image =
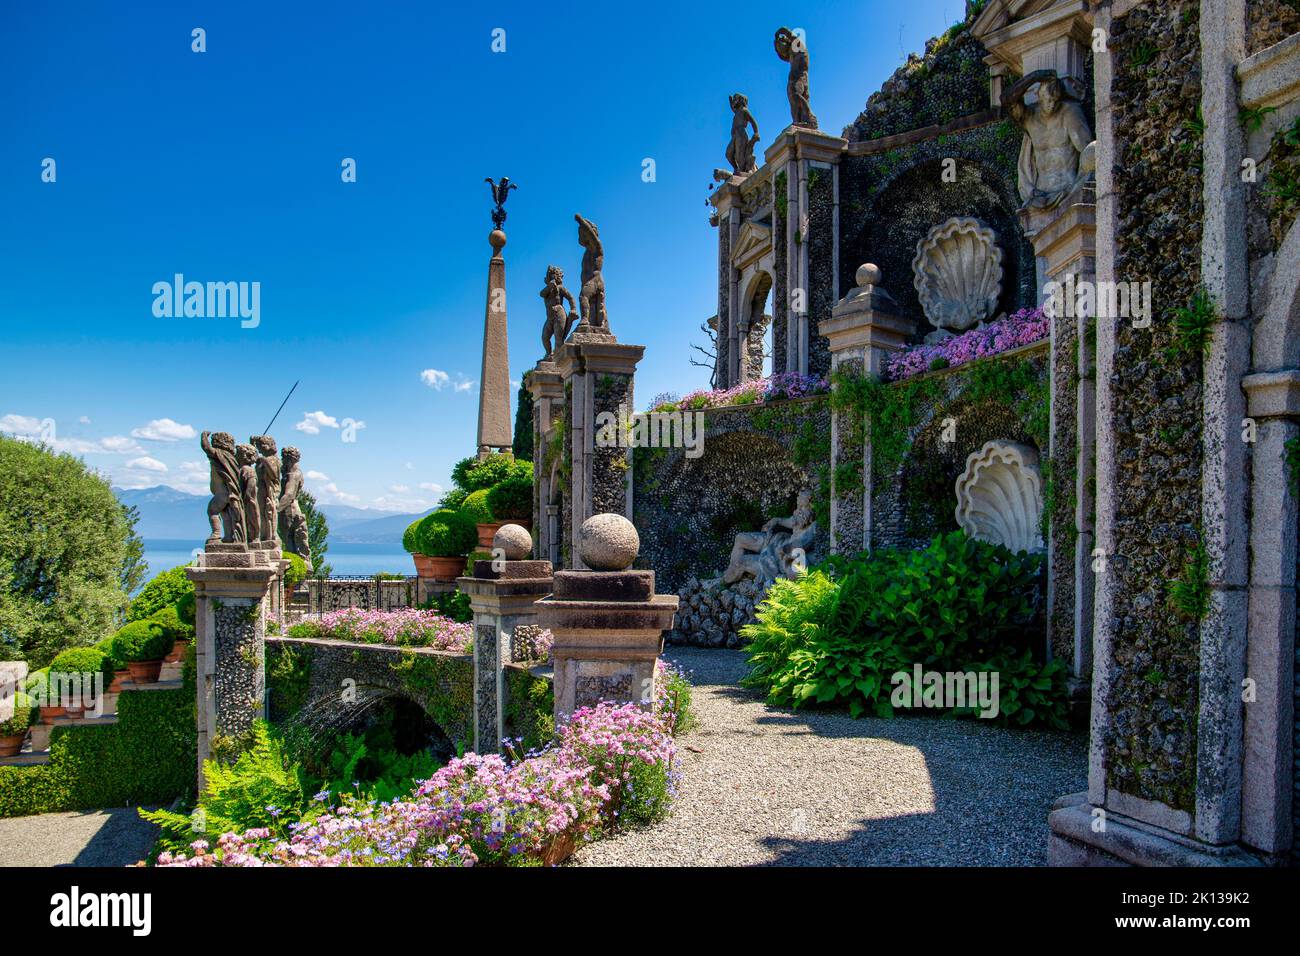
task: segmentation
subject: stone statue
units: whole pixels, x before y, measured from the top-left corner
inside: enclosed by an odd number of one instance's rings
[[[240,493],[244,516],[247,541],[252,542],[261,541],[257,472],[255,464],[259,458],[254,445],[241,443],[236,446],[236,460],[239,467]]]
[[[1073,77],[1059,77],[1054,70],[1036,70],[1025,76],[1003,93],[1002,103],[1014,123],[1025,130],[1018,165],[1018,186],[1024,209],[1053,209],[1074,190],[1088,181],[1095,173],[1095,141],[1081,105],[1083,94]],[[1032,105],[1025,103],[1026,93],[1038,85],[1038,104]]]
[[[782,27],[777,30],[774,39],[775,50],[780,58],[791,65],[787,83],[787,94],[791,111],[792,125],[818,129],[817,119],[811,110],[809,83],[809,55],[803,38],[788,28]]]
[[[771,518],[759,532],[742,532],[736,536],[728,567],[722,574],[723,585],[732,585],[748,575],[765,586],[780,577],[793,577],[797,571],[806,567],[806,555],[816,535],[810,492],[804,490],[799,492],[795,512],[790,518]]]
[[[507,215],[504,206],[510,190],[517,189],[517,185],[511,183],[508,177],[502,177],[499,182],[495,182],[490,178],[486,178],[485,182],[489,184],[495,207],[491,215],[494,228],[499,230],[503,228]]]
[[[243,505],[240,481],[240,467],[236,459],[235,441],[230,433],[204,431],[201,436],[201,446],[210,461],[210,489],[213,495],[207,508],[211,531],[208,542],[242,542],[246,541]]]
[[[731,165],[735,174],[743,175],[754,172],[757,167],[754,148],[759,139],[759,132],[756,121],[749,110],[747,97],[741,93],[733,93],[729,99],[733,115],[730,140],[726,153],[727,160]],[[754,127],[752,136],[748,135],[748,126]]]
[[[311,560],[306,519],[297,502],[298,493],[303,490],[303,476],[299,466],[300,452],[296,447],[287,446],[282,450],[281,494],[278,504],[279,532],[285,549],[299,555],[310,566]]]
[[[563,285],[564,274],[561,268],[551,264],[547,269],[544,287],[539,294],[545,302],[547,316],[545,321],[542,339],[545,351],[544,360],[550,360],[555,350],[563,344],[577,319],[576,306],[573,296]],[[566,300],[569,306],[567,313],[564,307]]]
[[[603,263],[603,247],[600,241],[596,225],[575,213],[575,220],[578,224],[578,240],[584,251],[581,268],[581,284],[579,299],[582,326],[608,332],[608,322],[605,301],[605,287],[602,273]]]
[[[280,485],[280,464],[275,439],[268,435],[251,436],[250,441],[259,454],[256,464],[258,495],[259,540],[276,543],[278,522],[277,514]]]

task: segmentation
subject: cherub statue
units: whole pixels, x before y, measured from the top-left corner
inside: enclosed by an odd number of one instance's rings
[[[545,302],[547,316],[545,321],[542,339],[545,351],[545,360],[550,360],[555,349],[563,344],[577,318],[575,301],[571,294],[563,284],[564,275],[561,268],[551,264],[547,269],[544,287],[539,294]],[[566,300],[570,308],[567,313],[564,306]]]
[[[251,436],[250,441],[259,454],[256,464],[258,513],[260,533],[259,539],[263,541],[277,542],[277,513],[280,484],[280,462],[274,438],[268,435]]]
[[[582,324],[591,328],[608,331],[608,323],[605,302],[605,287],[602,274],[603,262],[603,247],[600,241],[596,225],[575,213],[575,220],[578,224],[578,240],[584,251],[581,268],[581,285],[579,299]]]
[[[507,216],[504,206],[510,190],[517,189],[517,185],[511,183],[508,177],[502,177],[499,182],[495,182],[490,178],[485,178],[485,182],[489,184],[495,208],[491,215],[495,229],[502,229],[506,220]]]
[[[1083,93],[1073,77],[1059,77],[1053,69],[1032,71],[1004,92],[1002,102],[1013,122],[1025,131],[1018,164],[1018,186],[1024,209],[1053,209],[1068,195],[1095,175],[1095,141],[1081,105]],[[1025,96],[1034,85],[1038,85],[1038,104],[1032,105],[1025,103]]]
[[[816,524],[814,520],[810,494],[806,489],[798,493],[794,514],[788,518],[772,518],[757,532],[742,532],[736,536],[727,569],[722,574],[723,585],[734,584],[746,576],[754,577],[760,584],[767,585],[779,577],[791,577],[806,566],[807,553],[816,535]]]
[[[756,121],[748,109],[748,99],[743,93],[733,93],[729,99],[733,115],[730,140],[726,153],[727,160],[731,165],[735,174],[744,175],[755,171],[757,167],[754,148],[759,139],[759,132]],[[754,127],[752,136],[748,135],[748,126]]]
[[[791,64],[787,84],[787,95],[791,111],[792,125],[818,129],[817,119],[811,110],[809,82],[809,54],[803,38],[788,28],[782,27],[777,30],[774,39],[774,46],[779,58]]]
[[[258,459],[257,451],[253,445],[240,443],[236,447],[236,460],[239,467],[240,493],[244,516],[247,540],[251,542],[261,540],[257,474],[256,463]]]
[[[220,541],[228,543],[245,541],[243,505],[240,490],[240,469],[236,459],[235,442],[230,433],[204,431],[201,435],[201,446],[210,461],[210,488],[212,496],[208,506],[208,513],[211,529],[208,543]]]
[[[281,453],[282,462],[281,477],[281,495],[278,503],[279,531],[285,549],[297,554],[310,566],[311,560],[306,519],[297,502],[299,492],[303,490],[303,476],[299,466],[300,452],[295,446],[286,446]]]

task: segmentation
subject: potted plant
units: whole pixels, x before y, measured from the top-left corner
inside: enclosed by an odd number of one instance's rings
[[[478,536],[474,522],[461,512],[444,509],[426,516],[419,524],[416,536],[419,554],[429,557],[428,576],[437,581],[453,581],[461,573],[466,555],[476,546]]]
[[[479,548],[490,550],[494,534],[501,524],[494,516],[488,502],[490,489],[481,489],[468,494],[458,510],[475,524],[477,532],[477,544]]]
[[[509,523],[518,524],[527,529],[531,528],[534,488],[533,484],[532,467],[530,463],[520,462],[509,476],[490,489],[487,495],[487,504],[495,518],[502,524]],[[488,547],[492,546],[489,538]]]
[[[164,658],[171,651],[174,641],[157,622],[149,620],[131,622],[119,630],[114,640],[115,653],[126,661],[132,682],[138,684],[155,683],[158,679]]]
[[[0,722],[0,757],[12,757],[20,752],[36,710],[27,694],[21,690],[14,693],[12,715],[6,720]]]
[[[295,589],[308,575],[308,570],[305,562],[302,557],[292,552],[284,552],[284,558],[289,561],[290,567],[286,570],[284,584],[285,588],[284,601],[286,605],[290,602]]]
[[[157,623],[174,642],[172,651],[164,657],[164,662],[177,662],[183,660],[185,652],[194,635],[194,627],[181,619],[179,602],[163,607],[150,616],[148,620]]]
[[[129,679],[129,672],[126,661],[116,652],[114,644],[115,635],[104,639],[93,646],[105,654],[112,668],[112,679],[107,689],[108,693],[118,693],[123,689],[122,685],[125,680]]]
[[[86,699],[90,697],[98,697],[98,693],[111,684],[113,676],[113,664],[109,657],[97,647],[79,647],[66,650],[56,655],[50,666],[48,686],[51,694],[56,692],[76,690],[76,695],[57,702],[62,706],[67,717],[79,718],[83,715]],[[94,680],[97,675],[103,681],[98,688],[86,687],[86,682]]]

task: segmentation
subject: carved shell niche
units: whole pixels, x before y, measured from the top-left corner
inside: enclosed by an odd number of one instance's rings
[[[1003,254],[993,230],[971,217],[955,217],[934,228],[917,245],[917,251],[912,264],[915,288],[926,317],[936,328],[961,331],[971,328],[995,315],[1002,292]]]
[[[1042,483],[1037,452],[1030,446],[993,439],[968,457],[964,472],[956,481],[957,502],[955,516],[957,523],[968,535],[977,539],[1003,545],[1013,552],[1039,552],[1045,550],[1041,533],[1042,499]]]

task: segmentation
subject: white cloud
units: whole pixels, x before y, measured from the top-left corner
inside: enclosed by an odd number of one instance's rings
[[[305,478],[316,481],[329,482],[329,477],[325,473],[315,470],[308,470],[305,474]]]
[[[99,445],[103,452],[113,454],[134,454],[144,451],[137,442],[124,436],[109,436],[99,440]]]
[[[409,486],[401,484],[395,484],[390,486],[390,490],[395,493],[402,494],[409,493],[410,489]]]
[[[320,410],[305,413],[303,420],[294,425],[295,429],[311,435],[319,434],[322,428],[326,427],[336,429],[340,427],[336,418],[326,414]]]
[[[404,466],[406,470],[414,470],[415,467],[413,463],[408,461]]]
[[[20,440],[38,442],[43,442],[56,452],[78,455],[97,454],[124,455],[144,455],[144,449],[134,439],[124,436],[109,436],[96,440],[81,438],[59,438],[56,420],[50,418],[38,419],[34,417],[10,413],[0,417],[0,431]]]
[[[83,415],[78,418],[79,423],[83,425],[87,425],[91,424],[91,419],[87,416]]]
[[[423,482],[418,485],[420,489],[428,491],[434,494],[441,494],[444,489],[440,484],[432,482]]]
[[[449,376],[447,372],[436,369],[431,368],[423,370],[420,374],[421,380],[427,385],[437,390],[442,390],[449,382]]]
[[[197,432],[191,425],[179,423],[169,418],[153,419],[145,425],[136,428],[131,431],[131,437],[153,441],[170,442],[193,439],[197,436]]]
[[[454,384],[455,391],[460,392],[469,391],[473,386],[475,382],[468,380],[462,380]]]
[[[423,511],[429,507],[429,501],[421,497],[414,497],[403,495],[382,495],[372,500],[372,507],[379,510],[401,512],[410,512]]]
[[[126,468],[159,473],[164,473],[168,471],[167,466],[162,462],[148,456],[143,456],[126,462]]]
[[[16,437],[38,437],[46,427],[52,427],[54,420],[43,420],[32,417],[9,413],[0,418],[0,432],[4,432]]]

